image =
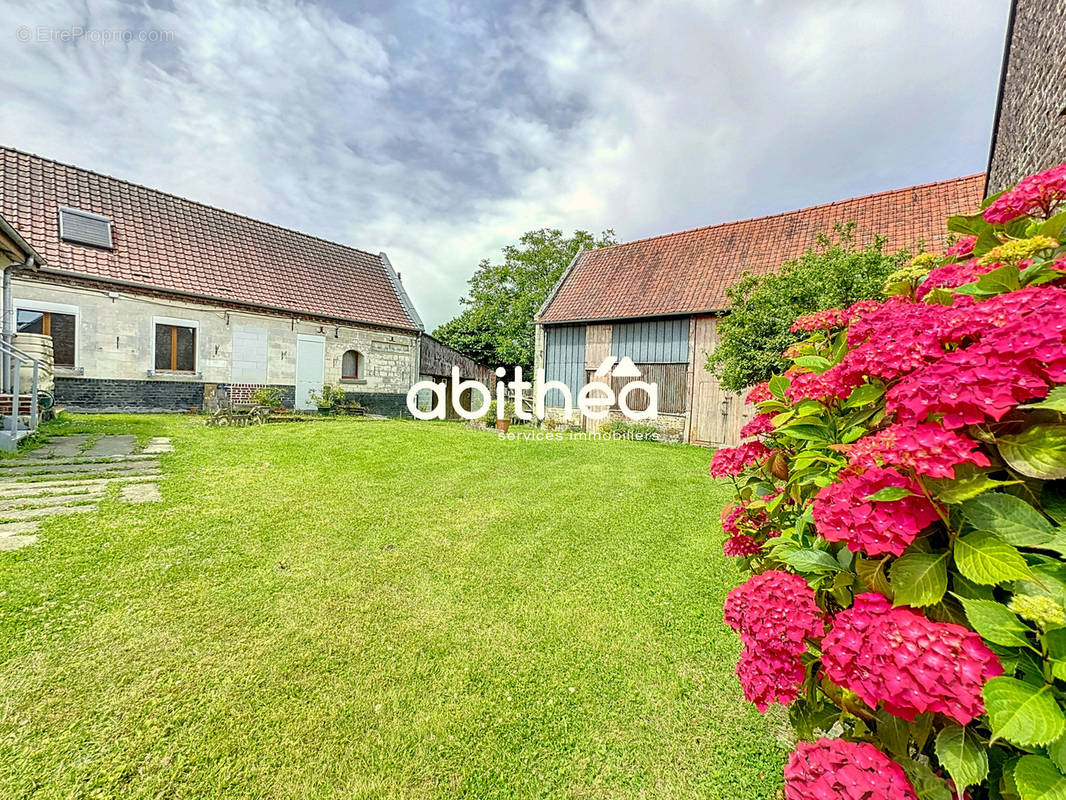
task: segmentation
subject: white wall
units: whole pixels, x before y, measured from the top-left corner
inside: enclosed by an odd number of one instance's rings
[[[292,317],[234,311],[208,305],[175,302],[134,294],[120,288],[113,291],[67,287],[19,278],[12,282],[16,308],[34,308],[77,313],[75,370],[56,370],[56,376],[140,380],[195,379],[210,383],[259,383],[295,385],[297,334],[323,335],[325,340],[325,381],[340,382],[342,354],[349,349],[356,349],[364,356],[364,375],[359,381],[342,383],[353,392],[405,393],[415,380],[417,341],[414,334],[294,321]],[[154,318],[162,317],[190,323],[197,328],[197,375],[154,376]]]

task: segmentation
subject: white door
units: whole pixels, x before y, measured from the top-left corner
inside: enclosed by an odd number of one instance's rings
[[[297,344],[296,371],[296,407],[300,409],[314,408],[314,403],[311,398],[311,390],[321,393],[324,382],[324,364],[325,342],[324,337],[299,334]]]

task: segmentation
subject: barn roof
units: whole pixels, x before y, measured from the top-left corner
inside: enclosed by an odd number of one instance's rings
[[[976,175],[894,190],[793,211],[648,238],[582,253],[565,273],[539,315],[538,322],[553,323],[719,312],[729,307],[725,291],[747,272],[766,273],[801,255],[814,244],[817,232],[832,233],[834,224],[855,221],[857,241],[865,245],[876,233],[887,237],[889,248],[913,247],[922,242],[930,251],[944,247],[946,217],[975,209],[982,201],[984,175]]]
[[[0,146],[0,214],[44,255],[48,266],[39,270],[126,284],[185,295],[326,318],[405,329],[419,329],[422,325],[387,258],[229,212],[139,185]],[[111,249],[76,243],[60,237],[58,217],[61,206],[111,219]]]

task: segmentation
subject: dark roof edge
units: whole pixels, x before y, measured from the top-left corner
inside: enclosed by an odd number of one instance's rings
[[[1017,0],[1011,0],[1006,31],[995,110],[984,185],[982,194],[987,197],[993,158],[998,136],[998,130],[1001,117],[1001,110],[1010,56],[1017,5]]]
[[[981,177],[981,172],[968,175],[866,194],[835,201],[813,205],[791,210],[737,220],[728,221],[641,238],[593,250],[587,252],[599,252],[640,243],[719,228],[779,218],[810,211],[838,206],[879,197],[966,181]]]
[[[186,203],[198,207],[257,224],[364,255],[374,259],[375,254],[365,250],[277,224],[195,200],[170,192],[146,186],[135,182],[85,168],[1,144],[0,149],[92,175]]]
[[[396,272],[385,252],[379,252],[379,258],[383,265],[391,285],[402,307],[410,320],[415,326],[418,331],[424,331],[425,327]]]
[[[584,247],[580,247],[574,256],[555,284],[549,292],[541,306],[534,316],[534,321],[539,322],[542,315],[546,312],[557,295],[560,289],[572,272],[581,257],[586,251]]]
[[[544,321],[539,319],[538,324],[547,325],[594,324],[602,324],[614,322],[624,322],[655,319],[702,316],[721,316],[728,313],[728,309],[721,308],[717,309],[709,309],[669,312],[624,316],[600,317],[565,319]]]
[[[43,277],[52,274],[62,277],[77,279],[86,283],[102,283],[137,290],[156,292],[163,294],[203,301],[233,305],[252,310],[260,309],[295,317],[304,316],[310,318],[332,320],[337,323],[412,332],[417,332],[419,328],[345,317],[340,317],[305,309],[298,309],[253,302],[241,299],[196,293],[167,287],[93,275],[86,273],[49,267],[39,270],[38,276]]]

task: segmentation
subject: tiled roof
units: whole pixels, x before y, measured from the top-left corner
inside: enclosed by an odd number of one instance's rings
[[[265,223],[148,188],[11,149],[0,147],[0,214],[45,256],[48,266],[40,272],[57,271],[288,312],[407,329],[418,329],[417,315],[406,310],[407,298],[388,265],[380,256]],[[60,240],[57,215],[60,205],[111,217],[114,247],[110,251]]]
[[[834,224],[855,221],[857,239],[864,245],[877,233],[888,238],[887,248],[913,247],[923,241],[927,250],[943,249],[946,234],[945,221],[949,215],[975,210],[982,200],[983,174],[894,190],[785,213],[705,227],[584,252],[564,277],[538,320],[547,323],[722,311],[729,305],[725,292],[747,272],[770,272],[786,261],[800,256],[814,244],[818,232],[832,233]]]

